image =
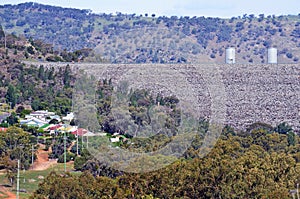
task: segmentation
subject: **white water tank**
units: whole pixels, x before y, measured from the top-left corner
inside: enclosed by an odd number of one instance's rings
[[[235,48],[231,47],[229,48],[227,48],[225,54],[225,62],[228,64],[234,64],[235,62]]]
[[[277,48],[269,48],[268,51],[268,63],[271,64],[277,64]]]

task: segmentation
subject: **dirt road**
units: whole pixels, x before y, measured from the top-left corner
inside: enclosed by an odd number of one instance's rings
[[[48,158],[48,154],[51,153],[51,146],[48,151],[46,151],[44,150],[45,146],[41,144],[37,152],[37,159],[34,163],[32,168],[29,170],[42,171],[40,170],[45,170],[56,164],[57,164],[57,160],[53,159],[54,160],[49,160]]]
[[[3,198],[6,199],[15,199],[16,197],[16,195],[8,190],[7,188],[1,185],[0,186],[0,190],[1,194],[0,192],[0,198],[4,197],[2,196],[7,196]]]

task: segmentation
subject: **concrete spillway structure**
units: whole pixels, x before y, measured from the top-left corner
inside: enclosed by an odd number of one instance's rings
[[[277,49],[275,48],[269,48],[268,51],[268,63],[271,64],[277,64]]]
[[[234,64],[235,62],[235,48],[231,47],[229,48],[227,48],[226,51],[225,59],[225,63],[230,64]]]

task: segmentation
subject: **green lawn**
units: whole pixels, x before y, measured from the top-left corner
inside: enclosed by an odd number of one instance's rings
[[[51,168],[48,169],[43,171],[29,171],[20,171],[20,190],[24,189],[28,192],[26,193],[20,193],[20,198],[28,198],[38,187],[39,183],[43,182],[43,178],[47,178],[46,177],[51,171],[62,172],[64,171],[64,164],[62,163],[57,165],[56,165]],[[0,175],[0,184],[9,184],[9,182],[5,175]],[[81,173],[79,172],[72,172],[73,170],[73,164],[67,164],[67,171],[69,171],[75,175],[79,175]],[[10,190],[14,190],[15,193],[15,186]],[[4,198],[0,197],[0,199]]]

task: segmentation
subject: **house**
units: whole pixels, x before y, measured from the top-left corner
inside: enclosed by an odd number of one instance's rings
[[[4,113],[0,114],[0,123],[3,123],[6,119],[6,118],[10,116],[10,113]]]
[[[116,138],[110,138],[110,141],[113,143],[121,141],[120,140],[120,138],[118,137],[114,137]]]
[[[48,131],[48,129],[53,125],[51,124],[45,124],[42,126],[38,128],[42,129],[44,131]]]
[[[25,116],[25,119],[29,120],[30,119],[36,118],[47,122],[47,123],[51,121],[53,119],[59,120],[57,121],[59,122],[61,121],[60,116],[56,115],[54,112],[50,112],[47,110],[37,110],[39,111],[35,111],[31,113],[30,114]]]
[[[43,120],[36,118],[33,118],[29,119],[21,120],[20,123],[22,125],[33,126],[37,127],[41,127],[46,124],[47,124],[47,122]]]
[[[55,134],[56,131],[59,131],[57,130],[63,126],[60,124],[56,124],[58,125],[51,125],[48,129],[49,132],[50,130],[50,134]]]
[[[60,116],[56,115],[51,115],[53,116],[47,116],[50,118],[48,120],[49,122],[54,119],[58,121],[59,122],[61,122],[61,120]],[[47,119],[47,118],[46,117],[46,119]]]
[[[78,129],[72,132],[70,132],[74,135],[82,136],[87,133],[88,133],[88,130],[82,128],[78,128]]]
[[[112,139],[111,137],[110,140],[112,143],[117,142],[124,141],[122,142],[129,140],[123,135],[122,135],[116,134],[118,135],[113,135]]]
[[[65,131],[69,133],[76,131],[78,128],[77,126],[69,126],[67,127],[66,127]]]
[[[46,120],[47,117],[54,116],[55,114],[54,112],[50,112],[47,110],[37,110],[39,111],[35,111],[31,113],[30,112],[30,116],[34,117],[39,119]]]
[[[7,128],[0,127],[0,131],[6,132]]]
[[[60,128],[61,127],[63,126],[60,124],[56,124],[58,125],[53,125],[48,128],[48,130],[56,130]]]
[[[61,119],[64,121],[69,121],[69,122],[74,119],[74,113],[72,112],[70,113],[69,113],[64,117]]]

